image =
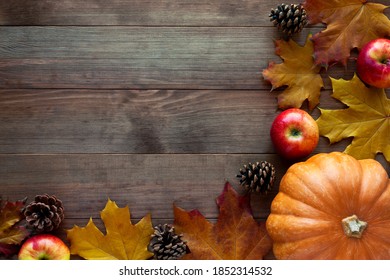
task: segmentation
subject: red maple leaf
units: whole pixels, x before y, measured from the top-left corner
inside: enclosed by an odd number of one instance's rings
[[[216,202],[219,208],[219,216],[216,225],[210,222],[197,210],[193,210],[188,212],[178,207],[174,206],[174,212],[175,218],[174,225],[177,232],[183,234],[183,240],[187,241],[187,244],[191,253],[186,255],[183,259],[194,259],[203,260],[212,259],[229,260],[262,259],[272,249],[272,242],[265,228],[265,223],[258,223],[253,217],[250,205],[249,195],[240,196],[227,181],[221,195],[217,198]]]

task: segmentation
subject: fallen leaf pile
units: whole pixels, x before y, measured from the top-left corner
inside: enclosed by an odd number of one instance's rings
[[[323,68],[327,71],[332,64],[338,63],[346,65],[353,48],[360,50],[366,43],[374,39],[390,36],[390,21],[383,12],[388,7],[378,3],[372,3],[365,0],[307,0],[302,4],[306,10],[310,24],[317,24],[322,23],[326,25],[325,29],[307,38],[305,45],[301,47],[291,39],[287,41],[281,40],[275,40],[276,54],[283,59],[283,63],[277,64],[270,62],[267,68],[263,70],[263,78],[270,82],[273,89],[283,86],[288,86],[278,97],[278,105],[279,109],[296,108],[301,108],[303,103],[307,98],[310,112],[319,104],[320,92],[324,85],[320,73]],[[333,88],[333,97],[350,107],[344,110],[330,110],[320,109],[321,115],[317,121],[321,135],[328,138],[332,144],[346,138],[353,138],[352,143],[343,151],[359,159],[366,158],[374,158],[379,153],[383,153],[386,160],[390,163],[390,104],[383,89],[369,88],[364,85],[355,74],[354,78],[350,81],[331,79]]]
[[[220,213],[216,224],[209,222],[198,210],[186,211],[174,205],[174,225],[177,234],[182,234],[182,237],[186,242],[190,252],[183,259],[203,260],[208,259],[222,259],[227,260],[244,259],[262,259],[272,249],[272,242],[265,228],[265,223],[258,223],[252,215],[249,198],[249,194],[240,196],[229,183],[226,183],[222,193],[216,200]],[[129,207],[119,208],[114,201],[108,200],[106,207],[100,213],[107,232],[105,236],[90,219],[86,227],[81,228],[76,225],[68,231],[67,236],[71,244],[70,248],[71,254],[78,255],[86,259],[111,260],[115,259],[128,260],[143,260],[151,258],[153,254],[147,250],[153,231],[150,214],[145,217],[135,225],[131,225]]]

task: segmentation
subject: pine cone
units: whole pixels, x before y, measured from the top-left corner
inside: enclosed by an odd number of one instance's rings
[[[149,245],[149,251],[154,253],[154,259],[161,260],[176,260],[184,256],[187,252],[187,247],[186,242],[181,239],[182,235],[178,235],[176,234],[173,226],[167,224],[161,225],[161,224],[154,227],[155,230],[151,237]]]
[[[47,194],[42,195],[37,195],[34,200],[34,201],[27,205],[24,210],[24,214],[28,225],[32,227],[35,231],[40,232],[49,232],[53,230],[58,228],[64,217],[64,211],[62,201],[53,196]]]
[[[280,4],[276,9],[272,9],[270,15],[269,13],[270,21],[276,26],[290,37],[292,34],[300,32],[307,23],[308,22],[307,17],[306,11],[301,4]]]
[[[251,192],[255,192],[266,193],[273,187],[275,179],[275,170],[274,166],[270,163],[266,161],[262,161],[260,162],[256,162],[256,164],[249,163],[248,165],[244,165],[244,169],[240,169],[240,174],[237,175],[238,178],[240,178],[240,184],[247,190]]]

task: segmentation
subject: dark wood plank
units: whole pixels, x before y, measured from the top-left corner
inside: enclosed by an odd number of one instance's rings
[[[274,153],[269,136],[269,128],[274,117],[278,114],[275,97],[278,92],[269,93],[270,85],[262,79],[261,72],[271,60],[281,62],[274,52],[273,40],[282,36],[269,22],[268,11],[279,3],[272,1],[237,0],[216,1],[168,0],[156,1],[114,0],[110,1],[94,0],[32,0],[0,1],[0,76],[0,196],[12,200],[21,199],[27,196],[30,202],[36,194],[47,193],[54,194],[64,201],[66,218],[58,234],[66,242],[65,230],[76,224],[83,227],[92,216],[100,229],[105,230],[98,216],[109,197],[121,207],[129,205],[134,223],[150,212],[154,224],[173,222],[172,203],[187,210],[198,209],[212,222],[219,216],[214,199],[220,194],[226,179],[242,194],[236,175],[241,166],[249,161],[266,160],[275,164],[278,176],[275,189],[266,196],[253,195],[251,201],[256,219],[265,221],[280,179],[290,165]],[[330,97],[330,83],[327,76],[350,78],[355,68],[353,58],[346,69],[339,66],[323,72],[326,88],[322,93],[321,107],[338,108],[344,107]],[[314,153],[343,150],[350,140],[329,147],[327,139],[322,138]],[[303,44],[307,34],[321,31],[322,25],[307,28],[293,38]],[[377,158],[390,174],[390,166],[380,154]],[[312,116],[319,117],[317,108]],[[390,16],[390,9],[386,9],[386,15]],[[388,0],[380,2],[390,5]]]
[[[38,0],[34,1],[22,0],[0,1],[0,25],[141,25],[154,26],[158,25],[191,26],[270,26],[268,17],[269,11],[281,3],[270,0],[264,0],[260,1],[250,0],[241,1],[233,0],[215,1],[199,0],[195,2],[191,0],[115,0],[108,1],[100,0],[62,0],[60,6],[56,0]],[[390,5],[388,0],[376,1],[386,5]],[[386,15],[390,15],[389,9],[385,10]]]
[[[18,0],[0,2],[0,25],[141,25],[154,26],[158,25],[191,26],[251,26],[270,25],[268,15],[270,10],[278,4],[273,1],[256,1],[252,0],[238,1],[234,0],[216,1],[199,0],[195,2],[191,0],[115,0],[108,1],[100,0],[62,0],[60,6],[56,0],[38,0],[34,1]]]
[[[240,90],[219,91],[165,90],[131,91],[120,90],[0,90],[0,153],[270,153],[274,152],[269,135],[270,125],[278,113],[276,97],[278,92]],[[322,91],[321,105],[325,108],[338,108],[343,107],[329,97],[330,91]],[[330,147],[324,138],[315,152],[344,149],[346,142]],[[316,118],[320,115],[316,109],[312,114]]]
[[[78,154],[74,155],[0,155],[0,192],[4,199],[17,200],[27,196],[29,201],[33,200],[35,195],[45,193],[54,194],[63,201],[67,218],[76,219],[99,218],[99,213],[104,207],[108,198],[116,202],[121,207],[128,205],[134,219],[139,219],[150,212],[153,218],[169,220],[173,218],[172,203],[187,210],[198,209],[208,218],[216,218],[219,214],[214,200],[222,191],[227,179],[239,193],[244,193],[236,176],[243,164],[255,161],[266,160],[274,164],[277,172],[277,179],[274,189],[267,195],[253,194],[252,199],[252,207],[255,218],[264,218],[268,216],[270,204],[277,191],[280,180],[290,165],[274,154],[241,154],[237,155],[229,154],[202,154],[198,155],[190,154],[136,154],[124,155],[90,154]]]
[[[218,214],[215,198],[222,192],[226,179],[241,193],[243,192],[236,175],[243,164],[253,161],[266,160],[274,164],[278,175],[277,186],[281,176],[289,166],[282,162],[279,157],[271,154],[222,155],[204,154],[199,155],[187,154],[178,155],[160,154],[146,155],[142,154],[124,155],[114,155],[83,154],[79,155],[0,155],[0,192],[3,198],[14,200],[21,199],[27,196],[30,202],[36,194],[46,193],[54,194],[63,200],[67,218],[80,218],[99,217],[99,212],[104,208],[108,197],[122,207],[128,204],[134,219],[138,219],[150,212],[155,219],[173,219],[173,203],[187,210],[198,209],[208,218],[216,218]],[[276,188],[266,196],[256,195],[252,196],[254,213],[256,217],[264,218],[268,214],[270,202],[276,192]]]
[[[79,88],[134,89],[269,89],[271,85],[262,78],[262,70],[268,66],[269,61],[282,61],[274,53],[274,44],[272,39],[278,36],[273,28],[195,28],[185,27],[181,28],[159,27],[144,28],[140,27],[0,27],[0,36],[2,40],[0,44],[0,88]],[[329,73],[324,73],[324,78],[329,74],[335,77],[349,77],[353,76],[354,62],[353,59],[346,69],[339,66],[330,68]],[[296,38],[301,44],[305,41],[307,33],[314,30],[308,29]],[[326,88],[330,88],[329,79],[325,79]]]

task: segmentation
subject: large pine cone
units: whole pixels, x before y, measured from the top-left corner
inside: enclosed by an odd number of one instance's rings
[[[276,9],[272,9],[269,15],[270,19],[273,23],[277,27],[289,36],[293,35],[295,33],[302,31],[303,27],[308,23],[307,16],[306,12],[302,5],[303,4],[284,4],[279,5]]]
[[[259,162],[253,163],[248,163],[248,165],[244,165],[240,170],[240,174],[237,175],[238,178],[240,178],[240,183],[247,191],[254,192],[266,193],[271,190],[274,184],[276,175],[275,177],[276,172],[274,166],[270,163],[266,161]]]
[[[49,232],[58,228],[60,224],[64,218],[64,209],[62,203],[62,201],[55,197],[47,194],[42,195],[37,195],[33,201],[25,207],[24,212],[25,218],[29,226],[31,226],[35,231],[40,232]]]
[[[176,234],[173,226],[167,224],[161,225],[161,224],[154,227],[155,230],[151,237],[149,245],[149,251],[154,253],[154,259],[161,260],[175,260],[179,259],[187,253],[187,247],[186,242],[181,239],[182,236]]]

